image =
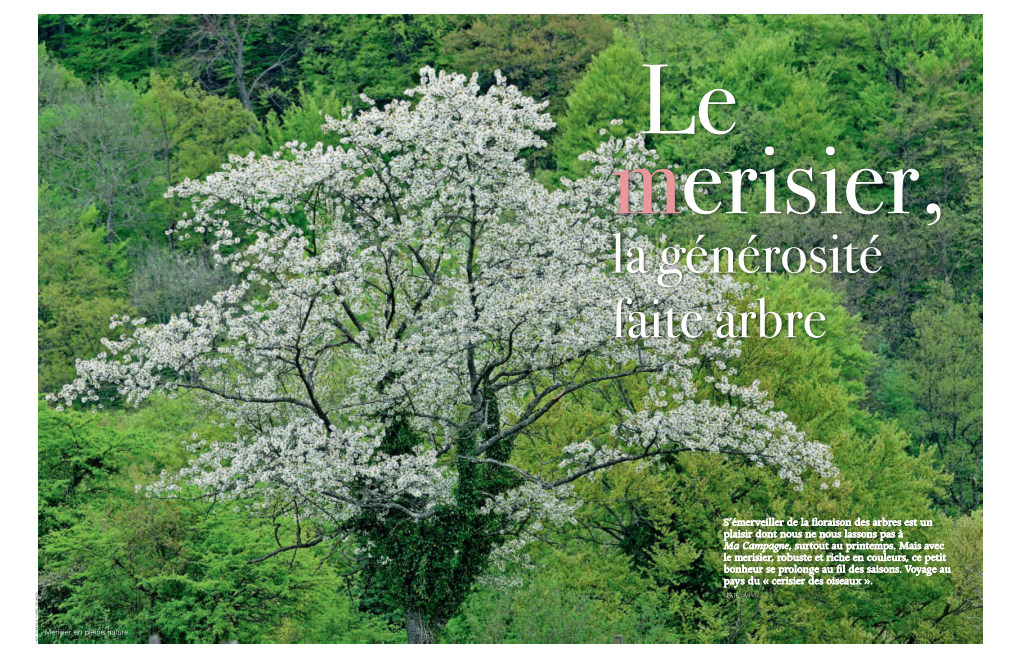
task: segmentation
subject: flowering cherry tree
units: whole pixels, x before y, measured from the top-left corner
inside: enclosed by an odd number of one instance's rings
[[[233,441],[196,445],[194,461],[180,473],[165,474],[149,490],[151,495],[178,496],[193,488],[257,514],[286,514],[297,522],[297,538],[273,554],[324,544],[358,562],[380,598],[405,614],[409,641],[431,642],[478,579],[520,556],[520,548],[544,526],[571,522],[576,508],[570,484],[614,465],[688,451],[729,453],[772,468],[796,484],[807,470],[835,477],[826,446],[808,441],[756,387],[735,386],[725,376],[725,362],[739,353],[735,341],[711,338],[716,312],[727,310],[741,285],[724,276],[690,274],[676,288],[660,288],[654,275],[612,273],[613,233],[625,232],[632,244],[653,249],[623,215],[616,215],[620,169],[648,168],[654,157],[640,138],[610,139],[583,157],[592,164],[590,175],[549,192],[528,174],[521,153],[546,145],[537,133],[555,125],[538,104],[498,77],[483,94],[475,79],[423,69],[420,85],[384,108],[327,119],[324,129],[339,136],[339,148],[292,143],[270,157],[232,157],[223,170],[201,181],[188,180],[167,192],[191,201],[192,209],[174,229],[181,240],[202,233],[211,243],[217,264],[235,271],[238,283],[164,324],[151,326],[142,318],[114,317],[113,323],[132,330],[105,344],[107,352],[77,364],[78,378],[52,398],[61,404],[98,403],[114,392],[136,405],[152,394],[189,392],[235,431]],[[619,385],[622,380],[639,380],[643,398],[600,436],[570,443],[552,463],[526,469],[514,456],[516,440],[540,427],[544,415],[583,391]],[[614,302],[622,297],[638,309],[700,310],[707,339],[615,339]],[[706,362],[722,374],[699,383],[692,370]],[[706,386],[724,393],[725,405],[703,401]]]

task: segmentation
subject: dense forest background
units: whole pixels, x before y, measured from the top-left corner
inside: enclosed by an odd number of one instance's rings
[[[759,277],[753,281],[776,310],[820,310],[828,319],[824,340],[746,341],[739,377],[759,380],[811,439],[832,445],[844,487],[797,491],[767,471],[706,455],[683,455],[662,471],[615,470],[582,487],[590,504],[575,531],[531,550],[531,564],[514,587],[480,587],[442,634],[447,642],[603,642],[620,633],[626,642],[981,642],[982,587],[982,22],[980,16],[443,16],[39,15],[39,259],[38,275],[39,393],[52,392],[73,377],[75,360],[98,354],[111,315],[125,313],[164,321],[230,283],[230,274],[213,267],[204,240],[170,241],[165,234],[184,210],[163,194],[170,184],[215,172],[231,153],[269,153],[288,141],[322,142],[321,115],[401,97],[425,64],[491,79],[496,68],[528,94],[547,101],[557,126],[528,162],[547,185],[584,170],[576,156],[597,144],[601,128],[628,134],[648,128],[648,82],[643,63],[663,63],[663,128],[674,130],[705,91],[723,86],[737,97],[732,135],[655,136],[662,165],[689,169],[836,167],[839,171],[917,169],[922,178],[906,190],[909,215],[720,216],[681,219],[654,228],[680,244],[704,234],[706,244],[737,247],[753,232],[769,244],[819,245],[833,233],[857,238],[880,234],[884,269],[872,277]],[[372,586],[315,551],[249,564],[275,547],[272,527],[198,502],[153,500],[137,495],[134,488],[186,463],[192,433],[214,438],[218,430],[182,397],[94,416],[39,406],[39,641],[61,641],[46,630],[87,627],[124,630],[114,641],[138,642],[157,632],[164,642],[403,642],[402,619],[374,604]],[[726,599],[721,589],[721,516],[797,515],[854,518],[933,518],[928,536],[948,543],[952,576],[886,578],[867,588],[764,588],[757,599]],[[581,400],[549,425],[550,440],[605,420],[610,410]],[[921,208],[939,202],[943,219],[927,228]],[[765,145],[778,149],[766,163]]]

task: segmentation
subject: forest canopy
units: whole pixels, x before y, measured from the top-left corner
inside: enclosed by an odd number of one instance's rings
[[[38,22],[39,641],[69,642],[58,630],[78,626],[117,629],[120,642],[405,642],[414,631],[440,642],[631,642],[981,642],[982,629],[983,388],[982,379],[982,20],[981,16],[40,15]],[[727,283],[691,275],[676,291],[677,305],[764,303],[777,313],[816,310],[826,317],[824,337],[770,340],[753,333],[738,346],[683,342],[648,353],[608,344],[614,315],[587,303],[616,284],[595,274],[590,256],[564,247],[600,235],[611,255],[613,231],[575,210],[597,196],[611,217],[619,183],[601,142],[629,152],[627,168],[719,171],[720,184],[702,186],[696,212],[630,217],[636,243],[741,250],[753,233],[760,244],[831,248],[832,236],[863,246],[880,234],[883,266],[874,276],[738,273]],[[761,587],[755,598],[737,603],[722,592],[722,519],[780,517],[931,519],[916,539],[946,544],[952,577],[881,579],[868,588]],[[862,210],[793,198],[794,213],[768,214],[764,176],[733,191],[728,170],[788,171],[804,168],[848,179],[857,170],[918,170],[919,180],[868,188]],[[712,109],[729,134],[648,135],[648,64],[662,64],[662,129],[682,130],[706,90],[726,88],[739,102]],[[195,476],[224,459],[236,459],[233,475],[263,473],[226,497],[168,499],[143,492],[174,490],[181,471]],[[242,424],[265,450],[312,455],[304,472],[249,470],[258,450],[230,452]],[[344,472],[343,501],[263,492],[282,481],[310,488],[318,474]],[[369,462],[322,452],[321,427],[340,420],[336,441],[375,441]],[[668,441],[658,438],[649,417],[662,387],[683,391]],[[152,349],[121,363],[90,361],[116,344],[129,354],[135,328]],[[710,411],[744,404],[746,427],[719,432]],[[478,123],[458,132],[446,110],[450,98],[477,113]],[[291,412],[256,397],[277,385],[295,390]],[[443,351],[459,339],[473,346],[454,369]],[[85,372],[87,383],[68,388],[63,411],[45,401]],[[622,453],[610,453],[609,427],[630,431]],[[405,475],[400,493],[386,490],[380,472]],[[458,274],[494,282],[477,297]],[[471,157],[495,164],[491,180],[469,167]],[[663,294],[652,276],[629,296]],[[207,403],[217,391],[241,398],[228,406]],[[351,424],[356,404],[372,408],[360,426]],[[569,495],[542,487],[571,477]],[[941,206],[939,222],[924,213],[929,202]],[[463,176],[444,189],[439,171]],[[656,379],[664,365],[676,366],[672,380]],[[474,204],[483,212],[449,220]],[[81,397],[103,409],[88,414]]]

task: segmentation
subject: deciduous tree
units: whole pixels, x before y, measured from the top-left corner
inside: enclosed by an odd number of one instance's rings
[[[114,325],[132,328],[95,359],[78,363],[78,378],[55,396],[65,405],[97,401],[110,388],[136,404],[155,393],[191,392],[236,431],[233,440],[199,447],[192,463],[178,474],[167,474],[149,489],[155,496],[181,496],[194,487],[255,514],[279,514],[297,521],[296,536],[265,558],[325,543],[365,573],[368,590],[379,603],[404,612],[409,641],[431,643],[480,577],[499,574],[544,527],[573,521],[572,483],[616,465],[696,451],[723,453],[769,467],[796,484],[810,470],[838,484],[827,446],[809,441],[756,386],[731,383],[724,364],[740,352],[736,342],[712,338],[716,316],[743,287],[727,276],[689,275],[672,290],[659,287],[656,275],[614,275],[609,272],[614,230],[634,231],[612,211],[618,204],[615,171],[651,165],[641,137],[611,138],[585,157],[593,163],[591,174],[550,193],[530,176],[519,154],[545,145],[538,132],[553,127],[545,109],[496,74],[496,83],[483,94],[475,78],[424,70],[413,99],[326,121],[340,147],[290,145],[286,155],[233,157],[227,170],[178,185],[172,192],[192,201],[193,212],[174,229],[185,239],[192,233],[212,233],[217,263],[235,270],[241,281],[163,325],[150,326],[144,318],[114,317]],[[594,392],[630,380],[643,381],[644,393],[613,422],[577,437],[546,462],[523,467],[513,459],[518,442],[540,439],[545,416],[583,392]],[[614,301],[628,297],[636,309],[701,310],[705,340],[615,339]],[[700,363],[719,371],[700,383],[692,371]],[[653,245],[636,234],[633,239],[650,253]]]

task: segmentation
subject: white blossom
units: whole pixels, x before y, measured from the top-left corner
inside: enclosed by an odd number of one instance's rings
[[[678,312],[700,310],[706,332],[742,287],[727,276],[691,273],[670,290],[657,286],[655,274],[615,274],[609,269],[615,231],[650,254],[655,248],[624,215],[616,215],[619,170],[649,167],[654,157],[640,137],[607,138],[596,151],[580,156],[593,165],[589,175],[550,192],[528,175],[521,152],[546,145],[538,132],[554,127],[542,104],[524,96],[501,76],[484,94],[473,78],[426,70],[407,100],[327,119],[323,130],[338,135],[339,147],[292,143],[270,156],[231,156],[223,170],[202,180],[187,180],[169,191],[193,204],[174,230],[178,237],[210,234],[216,264],[238,273],[238,283],[162,325],[149,325],[144,318],[113,317],[111,327],[131,328],[95,359],[77,362],[77,379],[52,398],[65,405],[95,402],[112,389],[135,405],[157,392],[173,395],[189,390],[235,431],[233,441],[205,444],[185,470],[164,476],[148,490],[155,495],[176,495],[191,485],[252,510],[288,508],[340,542],[346,522],[358,514],[402,514],[422,523],[455,495],[458,458],[493,463],[492,446],[528,431],[572,392],[631,377],[647,382],[646,398],[600,439],[578,437],[549,472],[531,473],[509,463],[520,484],[487,499],[481,511],[515,522],[571,523],[576,507],[570,482],[610,466],[687,450],[741,455],[799,484],[805,470],[835,477],[826,446],[808,441],[756,386],[739,387],[720,374],[708,383],[731,402],[717,405],[701,400],[693,367],[712,363],[719,372],[740,350],[733,340],[614,339],[614,300],[630,298],[634,308],[652,308],[654,299]],[[468,455],[455,455],[456,437],[484,411],[486,390],[499,402],[499,425]],[[381,449],[387,418],[404,417],[422,438],[412,451],[394,456]],[[640,205],[640,187],[632,188],[632,203]],[[499,558],[522,543],[505,544]]]

